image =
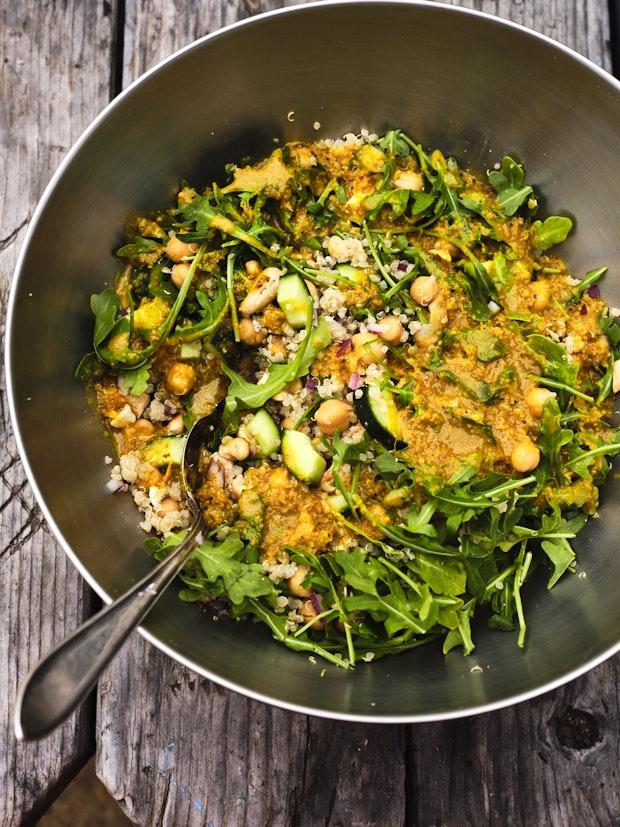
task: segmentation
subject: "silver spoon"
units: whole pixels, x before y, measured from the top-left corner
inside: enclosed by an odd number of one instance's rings
[[[192,522],[183,541],[150,573],[125,593],[91,618],[45,656],[33,667],[18,692],[15,714],[15,734],[19,741],[36,740],[45,737],[65,721],[91,690],[102,672],[119,650],[129,635],[140,623],[182,568],[200,540],[201,512],[193,493],[198,474],[200,452],[203,446],[213,449],[218,437],[218,427],[223,407],[222,401],[211,414],[198,420],[191,429],[185,444],[182,465],[182,483],[192,518]]]

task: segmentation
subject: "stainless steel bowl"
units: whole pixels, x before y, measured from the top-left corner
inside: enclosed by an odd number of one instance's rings
[[[620,304],[618,228],[620,224],[620,84],[589,62],[542,36],[481,14],[425,2],[320,3],[260,16],[201,39],[150,71],[105,109],[71,151],[42,198],[23,245],[11,296],[7,338],[7,362],[13,422],[29,478],[48,522],[75,565],[105,601],[124,590],[150,567],[150,559],[136,547],[142,539],[132,502],[103,492],[109,469],[102,458],[111,451],[71,369],[88,346],[92,326],[87,297],[115,275],[113,255],[126,213],[168,203],[181,176],[204,184],[221,175],[223,163],[248,155],[263,156],[279,141],[401,126],[427,145],[444,147],[467,165],[483,170],[508,150],[526,162],[528,177],[547,197],[546,210],[565,210],[577,216],[577,230],[562,250],[577,275],[603,263],[611,268],[603,292],[612,303]],[[182,604],[171,590],[150,616],[141,633],[172,657],[229,688],[287,708],[338,718],[404,722],[454,717],[499,707],[546,691],[594,666],[620,648],[620,578],[618,482],[611,479],[605,487],[600,519],[592,521],[576,543],[580,567],[588,577],[567,577],[549,594],[541,580],[528,586],[526,606],[530,642],[525,652],[517,649],[514,636],[475,627],[476,651],[467,659],[454,650],[446,658],[433,646],[359,667],[352,675],[331,667],[326,671],[278,645],[256,624],[209,624],[194,606]]]

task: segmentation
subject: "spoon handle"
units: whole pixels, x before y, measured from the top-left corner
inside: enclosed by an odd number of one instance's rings
[[[47,735],[64,722],[91,690],[102,672],[130,634],[139,624],[180,570],[195,547],[200,530],[200,520],[195,518],[184,540],[159,564],[146,576],[125,593],[91,618],[45,656],[33,667],[18,693],[15,715],[15,733],[19,741],[37,740]]]

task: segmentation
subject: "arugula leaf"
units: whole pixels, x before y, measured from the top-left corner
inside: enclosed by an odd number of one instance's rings
[[[588,272],[584,278],[573,288],[571,298],[568,302],[569,306],[575,304],[586,291],[593,285],[598,283],[605,275],[608,271],[608,267],[604,266]]]
[[[575,555],[570,545],[566,539],[556,539],[552,540],[542,540],[541,547],[554,566],[554,571],[550,576],[547,583],[547,589],[551,589],[574,561]]]
[[[246,598],[272,595],[274,588],[273,583],[264,573],[260,564],[255,562],[248,563],[238,559],[240,553],[245,547],[238,534],[230,533],[220,544],[206,542],[197,547],[191,558],[199,564],[207,584],[216,584],[220,593],[225,593],[233,604],[241,604]]]
[[[163,252],[164,246],[161,242],[151,239],[138,236],[133,242],[122,246],[116,251],[115,255],[120,258],[134,259],[144,255],[154,254],[158,255]]]
[[[96,347],[102,344],[111,332],[115,325],[117,320],[117,314],[120,308],[120,299],[116,291],[112,288],[108,288],[101,293],[92,295],[90,301],[90,306],[95,318],[95,322],[93,336],[93,342]]]
[[[199,306],[200,321],[193,324],[182,324],[177,326],[173,335],[170,339],[172,343],[177,342],[190,342],[199,339],[211,338],[223,321],[226,316],[230,306],[229,301],[229,295],[226,284],[220,276],[215,277],[216,284],[215,291],[211,297],[199,290],[196,291],[196,299]]]
[[[378,140],[378,146],[387,154],[400,158],[405,158],[409,156],[411,150],[407,142],[402,135],[401,130],[396,129],[394,130],[388,130],[383,137]]]
[[[551,397],[545,402],[541,419],[541,429],[538,443],[546,465],[545,476],[552,476],[559,480],[562,476],[560,454],[561,448],[572,442],[574,435],[573,431],[561,428],[561,414],[557,401]]]
[[[414,560],[408,566],[416,571],[435,593],[456,596],[464,593],[466,589],[466,573],[460,560],[441,558],[421,552],[417,552]]]
[[[260,408],[270,399],[297,378],[304,376],[308,371],[317,354],[331,343],[331,333],[324,317],[320,317],[317,327],[312,328],[312,312],[310,308],[306,329],[306,335],[292,361],[280,364],[273,364],[267,369],[267,380],[257,384],[249,382],[242,376],[227,365],[218,351],[210,345],[211,352],[218,357],[223,371],[230,380],[226,403],[227,411],[232,412],[242,408],[253,409]]]
[[[150,382],[150,365],[146,364],[134,370],[124,371],[120,373],[123,385],[127,393],[131,395],[138,396],[144,393]]]
[[[536,249],[544,251],[559,243],[565,241],[572,229],[573,225],[570,218],[563,216],[550,216],[543,221],[537,220],[531,226],[534,245]]]
[[[470,331],[467,336],[468,340],[475,346],[477,359],[483,363],[488,363],[496,360],[506,354],[506,349],[504,344],[501,340],[481,327],[480,329]]]
[[[499,170],[492,170],[487,173],[489,182],[496,192],[498,207],[508,216],[513,216],[518,209],[533,191],[532,186],[524,186],[524,168],[510,157],[506,155],[502,160]]]

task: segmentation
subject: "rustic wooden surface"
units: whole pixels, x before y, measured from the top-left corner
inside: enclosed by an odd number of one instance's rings
[[[93,612],[93,596],[48,531],[25,478],[10,430],[3,377],[0,390],[0,424],[3,450],[0,462],[0,790],[0,825],[31,823],[79,769],[94,749],[94,704],[89,704],[46,743],[18,747],[14,741],[12,717],[17,685],[35,661],[56,642],[62,639]],[[112,67],[111,58],[115,27],[112,5],[71,0],[57,2],[0,2],[0,177],[0,296],[4,310],[8,285],[29,218],[45,185],[72,143],[109,99]]]
[[[334,723],[272,709],[222,689],[176,664],[135,635],[99,684],[96,728],[88,707],[41,747],[19,746],[13,741],[11,716],[17,682],[38,656],[92,610],[93,599],[48,532],[32,499],[9,434],[0,467],[2,552],[0,655],[0,825],[31,823],[96,746],[98,774],[127,815],[139,825],[202,825],[210,827],[253,825],[447,825],[620,825],[620,789],[616,775],[620,761],[618,684],[620,657],[610,661],[574,683],[534,701],[504,711],[448,723],[401,727]],[[29,216],[46,181],[76,136],[108,99],[155,62],[195,38],[235,20],[284,3],[273,0],[23,0],[0,0],[0,63],[2,70],[0,157],[2,164],[0,259],[3,297]],[[607,0],[465,0],[461,4],[515,20],[567,44],[609,69]],[[2,395],[2,425],[8,433],[6,402]]]

